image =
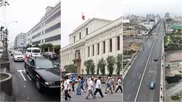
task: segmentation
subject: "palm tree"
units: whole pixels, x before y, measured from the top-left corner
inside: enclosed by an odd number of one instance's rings
[[[106,60],[107,60],[107,69],[109,73],[109,75],[113,75],[114,70],[115,68],[114,69],[115,62],[116,64],[115,57],[113,56],[108,56]]]

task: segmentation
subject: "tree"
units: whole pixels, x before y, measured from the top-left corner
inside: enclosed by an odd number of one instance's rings
[[[102,58],[103,59],[99,60],[97,66],[99,67],[97,68],[101,70],[99,71],[103,74],[101,75],[105,75],[105,71],[106,61]]]
[[[41,47],[37,44],[32,47]]]
[[[106,60],[107,60],[107,69],[109,73],[109,75],[112,75],[114,70],[114,66],[116,62],[115,59],[115,57],[113,56],[108,56]]]
[[[69,64],[71,65],[66,65],[65,68],[66,71],[69,72],[76,73],[77,72],[76,67],[74,64]]]
[[[32,45],[28,44],[27,44],[26,48],[32,47]]]
[[[122,66],[123,68],[122,64],[123,66],[122,61],[123,61],[122,58],[122,54],[118,54],[117,57],[117,65],[116,72],[119,76],[120,75],[120,71],[123,69]]]
[[[89,74],[90,74],[90,71],[93,75],[94,73],[92,72],[95,72],[95,66],[92,59],[91,59],[89,60],[88,60],[84,62],[84,66],[86,67],[86,73]]]

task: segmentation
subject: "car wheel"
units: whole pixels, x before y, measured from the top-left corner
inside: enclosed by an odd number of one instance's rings
[[[42,88],[39,80],[37,78],[36,80],[36,87],[39,92],[43,91],[42,90]]]

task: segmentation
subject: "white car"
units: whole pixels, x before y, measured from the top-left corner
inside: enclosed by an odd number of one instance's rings
[[[27,48],[26,52],[26,56],[29,57],[42,57],[40,48],[36,47],[29,47],[31,48]]]
[[[14,51],[13,54],[13,58],[14,62],[17,61],[24,61],[24,57],[25,58],[22,52],[18,51]]]

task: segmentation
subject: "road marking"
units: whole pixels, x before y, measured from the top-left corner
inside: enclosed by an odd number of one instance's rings
[[[137,92],[135,97],[134,102],[136,102],[138,96],[141,86],[145,73],[147,66],[149,62],[150,57],[152,53],[153,48],[155,44],[156,40],[154,40],[154,42],[150,51],[149,56],[147,60],[147,63],[146,63],[144,71],[142,75],[142,78],[139,85]]]
[[[29,78],[30,81],[31,79],[29,76],[29,75],[26,76]]]
[[[18,73],[19,71],[22,77],[23,77],[24,81],[26,81],[26,80],[22,72],[22,70],[18,70]]]
[[[135,81],[133,84],[134,87],[135,83]]]
[[[127,98],[127,101],[129,99],[130,95],[130,93]]]
[[[140,80],[141,75],[140,73],[139,78]]]

